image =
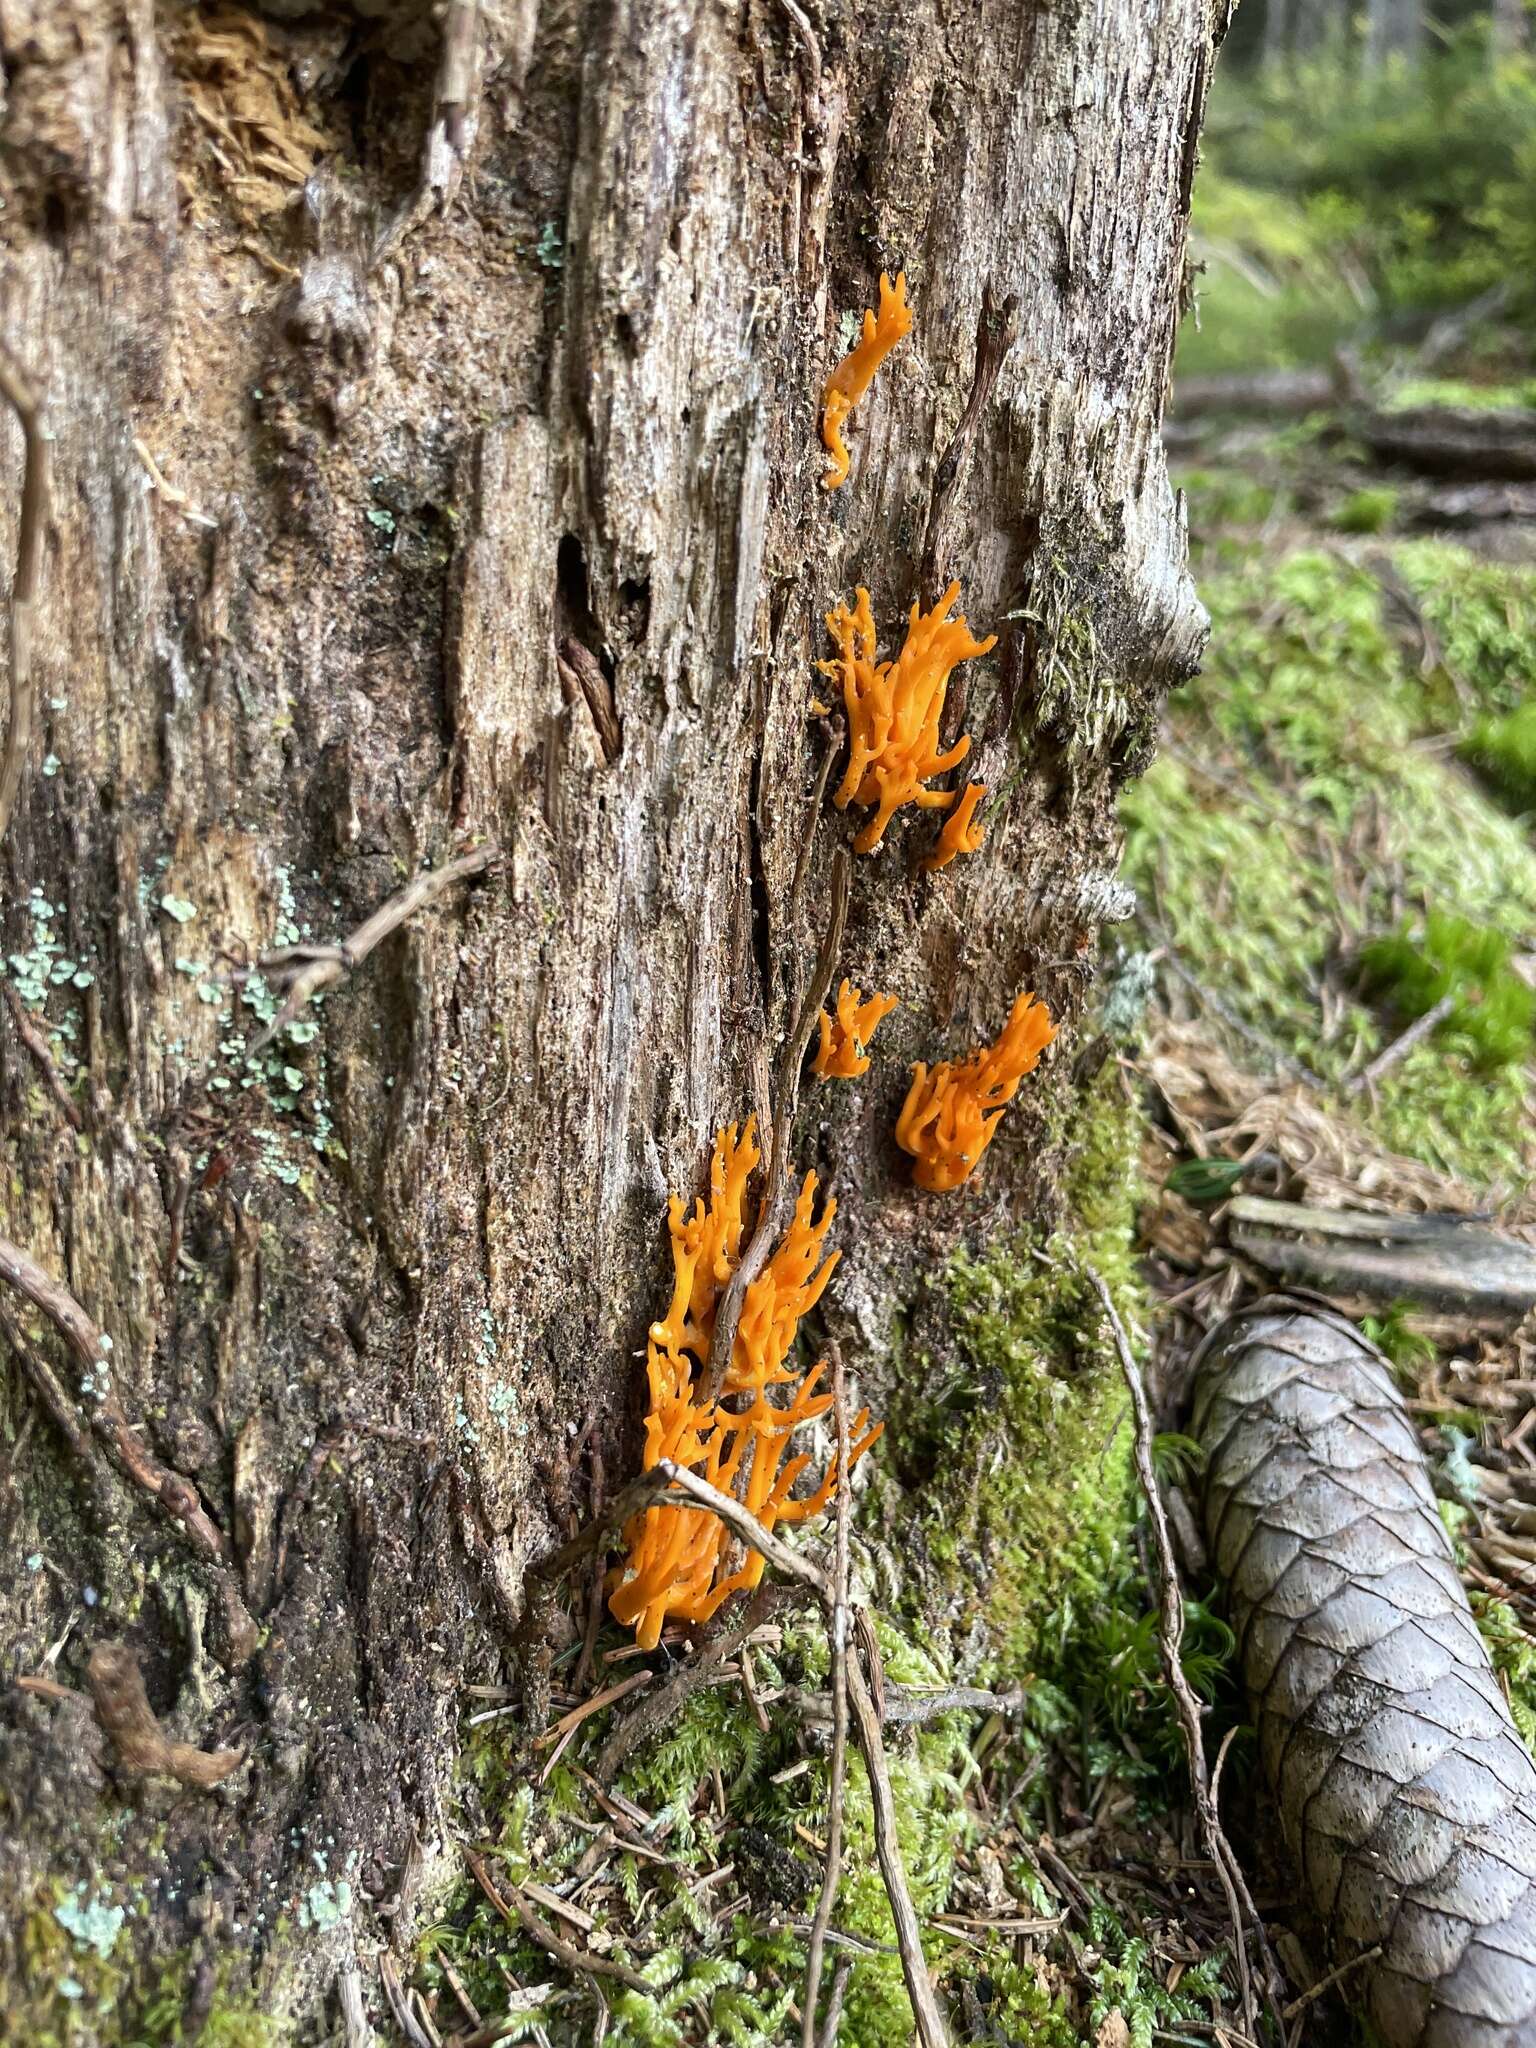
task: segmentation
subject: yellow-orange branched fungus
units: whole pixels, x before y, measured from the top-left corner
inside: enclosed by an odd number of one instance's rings
[[[975,810],[986,793],[987,785],[970,782],[947,818],[934,851],[922,863],[925,869],[935,871],[943,868],[959,854],[978,851],[984,840],[984,833],[981,827],[973,823]]]
[[[929,614],[912,604],[905,643],[894,661],[879,662],[869,592],[860,586],[852,611],[844,603],[827,615],[827,625],[839,649],[838,658],[818,666],[841,683],[849,731],[849,761],[834,801],[840,809],[852,802],[875,809],[875,816],[854,839],[855,851],[866,854],[878,848],[894,811],[911,802],[923,808],[947,809],[956,802],[956,793],[923,786],[956,765],[969,753],[970,738],[963,736],[945,750],[940,743],[940,727],[950,676],[959,662],[987,653],[996,643],[996,635],[975,641],[963,616],[948,617],[960,595],[960,584],[953,582]]]
[[[893,287],[887,273],[880,277],[878,312],[864,311],[860,341],[833,369],[823,389],[821,435],[828,454],[828,470],[823,482],[827,489],[836,489],[848,478],[850,457],[841,431],[851,411],[866,392],[878,368],[895,344],[911,330],[913,314],[905,299],[906,281],[904,272],[900,272]]]
[[[878,993],[864,1000],[861,991],[845,979],[840,984],[834,1014],[820,1014],[820,1044],[813,1060],[813,1071],[821,1078],[858,1078],[868,1071],[871,1062],[866,1050],[880,1021],[898,1006],[896,997]]]
[[[913,1079],[896,1126],[897,1143],[914,1158],[913,1180],[929,1191],[949,1191],[965,1181],[991,1141],[1006,1104],[1012,1100],[1022,1077],[1031,1071],[1056,1034],[1046,1006],[1025,991],[1016,998],[1006,1024],[995,1045],[981,1048],[960,1064],[914,1065]]]
[[[668,1213],[675,1286],[666,1318],[650,1327],[647,1359],[649,1394],[645,1449],[647,1467],[669,1457],[740,1499],[767,1529],[821,1513],[837,1487],[836,1459],[814,1492],[796,1501],[791,1492],[811,1461],[805,1454],[784,1457],[793,1433],[831,1408],[831,1394],[817,1391],[824,1363],[799,1380],[786,1363],[801,1320],[819,1298],[840,1255],[823,1247],[837,1204],[830,1200],[814,1215],[816,1176],[807,1174],[789,1230],[747,1292],[718,1402],[704,1386],[719,1300],[741,1257],[746,1185],[760,1161],[753,1118],[716,1134],[708,1205],[699,1199],[690,1214],[674,1196]],[[764,1560],[754,1551],[729,1570],[732,1540],[724,1524],[709,1509],[660,1505],[643,1510],[626,1529],[627,1558],[610,1577],[610,1611],[653,1648],[667,1619],[705,1622],[730,1595],[760,1582]],[[881,1434],[863,1410],[850,1425],[850,1466]]]

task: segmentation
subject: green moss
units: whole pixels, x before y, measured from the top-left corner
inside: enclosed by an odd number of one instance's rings
[[[1390,486],[1358,488],[1344,499],[1334,513],[1332,523],[1338,531],[1351,534],[1376,534],[1386,531],[1393,523],[1397,513],[1400,493]]]
[[[146,1958],[135,1944],[132,1927],[116,1919],[119,1911],[130,1924],[137,1916],[132,1899],[125,1908],[57,1886],[49,1887],[22,1920],[19,1945],[22,1970],[9,1976],[5,2038],[28,2042],[30,2048],[192,2048],[274,2048],[284,2033],[278,2017],[247,1988],[235,1989],[235,1967],[221,1966],[205,2016],[199,2023],[186,2018],[199,1959],[191,1953]]]
[[[1536,993],[1513,967],[1511,942],[1503,933],[1450,912],[1431,910],[1421,923],[1368,942],[1360,952],[1361,977],[1368,991],[1389,1003],[1402,1020],[1416,1020],[1448,998],[1454,1005],[1435,1035],[1442,1046],[1456,1042],[1473,1070],[1487,1075],[1520,1064],[1530,1057],[1536,1016]]]
[[[1536,702],[1527,702],[1512,712],[1497,716],[1484,716],[1476,721],[1464,744],[1463,753],[1511,805],[1522,810],[1536,809]]]
[[[1127,875],[1159,919],[1152,936],[1168,941],[1211,999],[1276,1050],[1331,1083],[1360,1068],[1401,1026],[1338,972],[1365,943],[1433,911],[1453,915],[1519,945],[1536,921],[1536,853],[1521,826],[1488,799],[1441,749],[1414,744],[1456,721],[1467,699],[1498,708],[1536,658],[1520,637],[1536,617],[1536,574],[1485,564],[1435,542],[1394,546],[1387,591],[1367,568],[1305,549],[1266,566],[1253,551],[1209,576],[1202,591],[1214,619],[1206,676],[1172,706],[1174,745],[1123,798]],[[1487,1078],[1455,1037],[1416,1050],[1355,1108],[1393,1149],[1477,1181],[1519,1182],[1528,1174],[1521,1076],[1512,1069]],[[1262,1068],[1265,1054],[1243,1045],[1244,1062]]]
[[[1132,1249],[1139,1117],[1112,1065],[1102,1070],[1080,1110],[1070,1141],[1063,1229],[1047,1239],[1023,1233],[953,1257],[933,1302],[920,1306],[889,1422],[893,1462],[905,1488],[901,1515],[916,1517],[916,1530],[902,1536],[913,1564],[902,1595],[925,1628],[966,1647],[966,1661],[984,1672],[1016,1677],[1031,1666],[1046,1620],[1073,1596],[1102,1584],[1125,1542],[1133,1500],[1125,1386],[1084,1264],[1098,1268],[1129,1318],[1137,1301]]]
[[[1392,564],[1430,630],[1430,645],[1414,645],[1415,671],[1432,689],[1438,679],[1454,678],[1462,695],[1469,694],[1479,707],[1492,711],[1515,709],[1536,686],[1536,570],[1489,561],[1453,544],[1436,540],[1418,540],[1394,545]],[[1440,688],[1433,699],[1451,723],[1460,706],[1460,698]]]
[[[1494,1669],[1501,1679],[1516,1723],[1526,1744],[1536,1749],[1536,1642],[1521,1626],[1517,1615],[1504,1600],[1485,1592],[1473,1591],[1468,1597]]]

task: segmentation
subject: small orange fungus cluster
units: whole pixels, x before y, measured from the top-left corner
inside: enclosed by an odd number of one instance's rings
[[[853,611],[843,604],[827,615],[827,625],[840,650],[837,660],[820,664],[821,670],[841,683],[850,736],[849,762],[834,800],[840,809],[855,801],[876,813],[854,840],[855,851],[866,854],[878,848],[894,811],[911,802],[928,809],[947,809],[956,802],[956,792],[931,789],[924,785],[965,759],[971,743],[964,735],[948,749],[941,748],[939,732],[950,676],[958,663],[990,651],[997,639],[974,640],[963,616],[948,617],[961,589],[953,582],[929,614],[912,604],[905,643],[894,661],[878,662],[875,632],[868,591],[859,587]]]
[[[747,1183],[760,1161],[753,1118],[742,1129],[730,1126],[716,1134],[708,1204],[698,1199],[691,1214],[675,1196],[668,1212],[675,1285],[667,1316],[649,1331],[646,1463],[671,1458],[742,1501],[765,1529],[804,1521],[823,1511],[838,1485],[835,1458],[816,1490],[797,1501],[791,1491],[811,1462],[807,1455],[785,1456],[793,1432],[829,1411],[832,1395],[817,1391],[825,1362],[799,1380],[786,1364],[802,1318],[817,1302],[840,1255],[822,1250],[837,1204],[830,1200],[814,1215],[816,1175],[807,1174],[788,1232],[747,1291],[719,1401],[711,1401],[705,1386],[718,1303],[740,1259]],[[621,1623],[634,1626],[640,1646],[653,1649],[668,1618],[703,1623],[734,1593],[759,1584],[764,1560],[753,1550],[729,1570],[732,1539],[724,1524],[709,1509],[658,1504],[637,1515],[626,1530],[627,1558],[610,1579],[610,1610]],[[850,1466],[877,1440],[883,1425],[870,1426],[865,1409],[850,1424]]]
[[[931,1069],[918,1062],[896,1128],[897,1144],[914,1158],[913,1181],[922,1188],[935,1192],[951,1190],[966,1180],[993,1137],[1005,1107],[1056,1034],[1048,1009],[1027,991],[1016,998],[1006,1024],[995,1045],[981,1048],[960,1064],[941,1062]]]
[[[837,489],[848,477],[850,458],[841,430],[856,403],[863,397],[886,355],[911,330],[913,314],[906,300],[905,272],[900,272],[894,287],[885,272],[880,277],[878,312],[864,311],[860,341],[837,365],[828,378],[823,391],[821,433],[829,460],[824,484],[827,489]]]
[[[978,851],[984,840],[984,831],[973,822],[976,809],[987,790],[986,784],[969,783],[947,818],[934,851],[923,862],[924,868],[930,871],[942,869],[959,854]]]
[[[820,1044],[813,1060],[813,1071],[821,1078],[858,1078],[868,1071],[871,1063],[866,1048],[881,1020],[898,1006],[896,997],[878,993],[864,1000],[862,992],[845,978],[840,984],[834,1013],[820,1015]]]

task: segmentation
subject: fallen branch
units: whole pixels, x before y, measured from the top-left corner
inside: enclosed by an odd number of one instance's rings
[[[1179,377],[1175,382],[1170,417],[1180,425],[1199,418],[1258,414],[1271,418],[1299,416],[1331,407],[1340,397],[1338,377],[1327,367],[1270,370]]]
[[[649,1997],[653,1996],[656,1988],[637,1972],[624,1965],[579,1950],[549,1929],[523,1898],[517,1887],[512,1886],[508,1895],[503,1895],[492,1880],[481,1858],[466,1848],[464,1852],[466,1863],[487,1897],[509,1924],[519,1927],[535,1944],[577,1973],[613,1978]]]
[[[32,671],[33,634],[50,492],[50,446],[42,427],[41,408],[30,380],[6,351],[0,348],[0,394],[15,412],[23,437],[24,463],[15,570],[10,596],[9,715],[4,754],[0,761],[0,841],[8,829],[23,775],[35,720],[36,694]]]
[[[1184,1620],[1183,1599],[1168,1526],[1153,1466],[1153,1425],[1145,1390],[1126,1330],[1103,1277],[1089,1264],[1082,1269],[1094,1288],[1111,1329],[1133,1409],[1135,1462],[1153,1533],[1158,1568],[1160,1616],[1160,1648],[1166,1682],[1174,1700],[1183,1736],[1200,1835],[1224,1893],[1230,1923],[1246,2034],[1257,2035],[1258,2012],[1247,1951],[1245,1920],[1255,1929],[1268,1961],[1267,1937],[1215,1807],[1205,1758],[1200,1706],[1183,1669],[1181,1654]]]
[[[93,1385],[89,1419],[94,1433],[101,1438],[126,1476],[178,1521],[195,1547],[220,1564],[228,1563],[228,1546],[222,1533],[206,1512],[194,1483],[159,1462],[135,1434],[113,1385],[109,1343],[71,1294],[24,1251],[0,1236],[0,1279],[44,1314],[68,1345]]]
[[[420,875],[377,910],[339,946],[294,946],[261,957],[257,968],[268,980],[276,976],[288,991],[276,1016],[251,1044],[251,1055],[258,1053],[297,1018],[312,997],[352,973],[375,948],[414,913],[432,903],[450,884],[482,873],[500,858],[500,847],[490,844]]]
[[[228,1750],[207,1751],[166,1737],[149,1704],[137,1656],[125,1646],[100,1645],[91,1652],[86,1674],[97,1719],[111,1746],[117,1770],[129,1777],[164,1776],[194,1790],[210,1791],[244,1763],[244,1752]]]
[[[1460,1218],[1429,1215],[1406,1216],[1321,1208],[1260,1197],[1236,1196],[1224,1212],[1231,1245],[1269,1273],[1303,1283],[1329,1295],[1360,1296],[1385,1304],[1403,1300],[1489,1326],[1506,1327],[1520,1320],[1536,1303],[1536,1254],[1529,1246]]]
[[[1348,430],[1382,460],[1437,477],[1516,482],[1536,480],[1536,426],[1528,409],[1482,410],[1450,407],[1430,407],[1393,410],[1362,409],[1344,415]]]

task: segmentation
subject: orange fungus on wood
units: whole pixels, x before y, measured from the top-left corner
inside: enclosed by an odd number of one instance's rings
[[[977,852],[985,840],[982,827],[973,824],[975,810],[986,793],[987,785],[970,782],[947,818],[933,853],[924,860],[923,867],[930,871],[942,869],[959,854]]]
[[[791,1490],[811,1463],[805,1454],[784,1458],[794,1431],[828,1411],[832,1396],[816,1391],[823,1369],[819,1364],[801,1381],[786,1363],[803,1317],[817,1303],[840,1254],[823,1252],[836,1203],[814,1212],[816,1176],[808,1173],[787,1233],[745,1296],[720,1401],[711,1401],[704,1386],[719,1300],[739,1260],[744,1229],[743,1200],[747,1182],[760,1161],[753,1118],[716,1134],[709,1202],[697,1201],[690,1214],[674,1196],[668,1213],[675,1286],[667,1316],[650,1330],[647,1357],[649,1396],[645,1445],[646,1466],[670,1457],[741,1500],[766,1528],[804,1520],[824,1509],[836,1486],[836,1459],[814,1492],[796,1501]],[[732,1539],[724,1524],[708,1509],[666,1504],[643,1510],[626,1528],[627,1558],[610,1577],[610,1610],[621,1623],[634,1626],[641,1646],[654,1647],[668,1618],[703,1623],[730,1595],[760,1582],[764,1560],[752,1551],[730,1570]],[[867,1409],[851,1422],[850,1466],[878,1438],[882,1425],[869,1426]]]
[[[899,272],[893,289],[887,273],[880,276],[878,313],[867,310],[863,313],[861,339],[830,373],[823,390],[821,436],[828,455],[828,471],[823,481],[826,489],[837,489],[848,477],[850,456],[841,430],[855,404],[863,397],[880,365],[895,344],[911,330],[913,314],[905,299],[906,283],[904,272]]]
[[[1019,994],[996,1044],[980,1048],[961,1063],[941,1062],[931,1069],[919,1062],[896,1126],[897,1143],[914,1158],[913,1181],[928,1191],[947,1191],[964,1183],[992,1139],[1007,1103],[1056,1034],[1046,1007],[1028,992]]]
[[[867,1072],[871,1063],[866,1048],[881,1020],[898,1006],[896,997],[878,993],[864,1000],[861,991],[845,979],[840,983],[834,1015],[820,1015],[820,1043],[813,1061],[813,1071],[821,1078],[858,1078]]]
[[[975,641],[963,616],[948,617],[961,592],[953,582],[929,614],[912,604],[905,643],[893,661],[879,662],[869,592],[860,587],[852,611],[844,603],[827,616],[827,625],[840,650],[836,659],[818,666],[841,684],[849,731],[849,761],[834,801],[840,809],[854,801],[876,812],[854,841],[857,853],[877,850],[894,811],[911,802],[922,808],[948,809],[955,801],[955,792],[930,789],[925,784],[957,765],[969,753],[970,739],[963,736],[947,749],[940,745],[940,727],[950,676],[959,662],[990,652],[997,636]]]

